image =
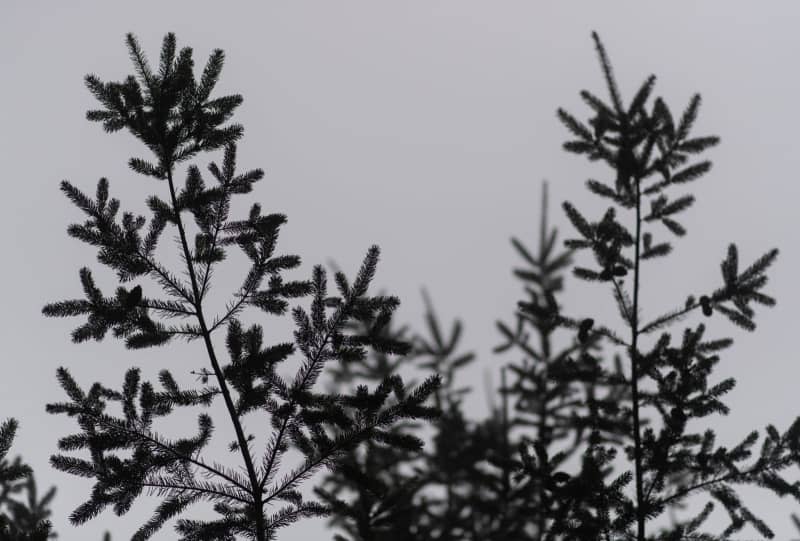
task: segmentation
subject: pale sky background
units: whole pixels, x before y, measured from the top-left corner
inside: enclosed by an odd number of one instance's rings
[[[800,4],[788,2],[523,2],[425,1],[163,2],[143,1],[4,2],[0,8],[0,43],[3,84],[0,93],[0,150],[6,207],[0,218],[6,241],[1,286],[5,310],[0,313],[5,377],[0,378],[0,418],[17,417],[22,425],[14,448],[34,467],[41,487],[58,485],[53,520],[62,540],[97,539],[108,528],[116,541],[128,538],[155,505],[156,499],[143,497],[128,516],[119,519],[109,511],[77,530],[67,524],[67,514],[89,495],[90,483],[51,469],[48,462],[58,439],[76,429],[71,419],[45,414],[44,404],[63,398],[54,373],[65,364],[84,386],[98,380],[116,388],[128,366],[137,365],[151,380],[164,365],[191,382],[188,370],[200,367],[201,343],[177,344],[160,350],[132,352],[110,338],[100,344],[71,345],[68,334],[79,320],[47,320],[39,313],[45,302],[81,296],[77,268],[88,264],[108,295],[114,276],[96,262],[94,250],[66,236],[66,226],[83,218],[58,190],[59,180],[67,179],[90,193],[103,175],[125,208],[142,209],[144,198],[164,186],[128,172],[127,158],[143,154],[141,145],[126,133],[108,135],[83,116],[96,103],[82,83],[88,72],[116,81],[131,72],[123,35],[132,30],[155,63],[164,33],[176,32],[179,46],[192,45],[199,68],[215,47],[228,54],[218,91],[245,95],[236,119],[247,128],[239,149],[240,168],[264,167],[267,176],[246,200],[289,215],[278,250],[303,256],[302,274],[331,259],[354,272],[369,245],[378,242],[384,251],[375,284],[404,300],[397,319],[420,326],[422,309],[420,287],[428,287],[443,318],[462,317],[466,325],[465,347],[477,350],[480,360],[470,373],[476,391],[468,407],[476,416],[485,413],[484,373],[495,373],[500,361],[489,353],[498,340],[493,321],[509,317],[521,290],[509,274],[517,259],[508,241],[511,234],[535,243],[541,179],[550,179],[553,203],[569,199],[595,217],[605,206],[583,188],[587,176],[608,179],[608,171],[560,150],[567,135],[554,114],[559,105],[586,119],[588,111],[577,95],[583,87],[606,96],[589,32],[596,28],[608,48],[626,101],[650,72],[658,76],[656,90],[678,115],[696,90],[705,98],[695,134],[721,136],[722,144],[708,154],[715,164],[711,174],[687,188],[698,201],[683,217],[689,233],[664,265],[644,268],[643,312],[650,316],[720,284],[719,264],[730,241],[736,241],[747,264],[774,245],[783,250],[768,287],[780,302],[772,311],[758,310],[758,332],[748,335],[717,319],[710,325],[712,336],[733,336],[737,342],[720,364],[716,378],[735,376],[740,384],[729,396],[732,414],[713,420],[721,442],[731,443],[772,421],[783,430],[800,411],[797,389],[799,355],[794,347],[800,290],[790,282],[800,274],[797,246],[800,95],[798,67]],[[606,320],[617,316],[608,291],[574,283],[564,302],[570,312]],[[747,501],[775,529],[778,539],[797,537],[788,517],[799,505],[748,490]],[[279,539],[330,538],[320,520],[283,531]],[[216,289],[223,292],[238,285],[239,272],[218,273]],[[289,336],[260,317],[275,342]],[[177,436],[189,420],[185,417],[165,433]],[[170,526],[153,539],[174,539]],[[554,203],[552,214],[570,231]]]

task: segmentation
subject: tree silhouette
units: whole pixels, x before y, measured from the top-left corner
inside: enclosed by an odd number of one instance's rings
[[[527,458],[526,451],[532,448],[547,463],[547,467],[529,468],[524,476],[534,502],[530,511],[529,538],[544,539],[556,524],[563,519],[560,503],[552,500],[550,487],[558,485],[565,472],[559,470],[572,458],[583,451],[588,443],[620,443],[626,426],[619,414],[619,405],[630,393],[623,383],[621,362],[618,356],[614,358],[614,370],[607,372],[601,369],[600,335],[570,336],[562,347],[557,346],[556,336],[559,330],[559,315],[563,316],[563,308],[558,298],[564,287],[565,275],[573,261],[573,249],[557,250],[558,230],[548,224],[548,187],[546,182],[542,189],[538,246],[536,250],[529,249],[519,238],[512,238],[512,244],[524,264],[514,269],[514,275],[524,284],[525,298],[519,302],[513,326],[498,320],[497,327],[504,341],[493,351],[523,356],[520,362],[512,361],[506,366],[513,379],[503,391],[514,403],[514,414],[509,425],[519,434],[513,441],[513,448],[522,448],[521,458]]]
[[[128,369],[118,390],[99,383],[83,388],[63,366],[57,375],[69,401],[47,405],[49,412],[74,417],[81,430],[58,441],[61,452],[88,451],[89,459],[61,453],[50,459],[56,469],[95,480],[90,497],[69,516],[72,524],[82,524],[110,506],[117,515],[125,514],[144,490],[162,497],[154,514],[132,538],[144,540],[199,500],[213,502],[218,519],[178,519],[175,530],[183,540],[234,539],[239,536],[260,541],[275,538],[278,529],[299,519],[327,514],[326,505],[303,498],[299,486],[322,468],[335,466],[342,456],[363,442],[382,442],[395,447],[418,449],[423,443],[411,434],[396,435],[389,429],[403,419],[431,419],[437,411],[424,403],[440,384],[434,375],[409,391],[397,374],[387,377],[371,390],[361,385],[353,393],[326,393],[313,390],[326,364],[362,358],[370,348],[392,355],[408,352],[409,344],[384,338],[380,333],[399,304],[397,297],[367,294],[380,256],[377,246],[371,247],[353,280],[340,271],[334,274],[338,294],[329,294],[327,272],[317,265],[310,280],[285,280],[284,273],[301,265],[298,255],[274,255],[278,234],[287,217],[280,214],[264,214],[256,203],[242,220],[230,219],[231,199],[236,195],[249,193],[264,173],[259,169],[238,173],[236,143],[244,133],[241,125],[228,123],[243,97],[236,95],[211,97],[225,60],[222,50],[214,50],[199,79],[195,79],[191,47],[178,51],[173,33],[164,38],[158,68],[153,71],[134,36],[127,35],[127,46],[136,72],[120,82],[103,82],[93,74],[86,77],[87,86],[103,108],[87,112],[87,120],[100,122],[108,133],[126,129],[147,147],[153,158],[130,158],[129,165],[133,172],[156,179],[166,193],[166,200],[155,194],[147,198],[151,219],[120,211],[120,201],[109,196],[109,180],[99,179],[94,200],[66,180],[60,189],[87,217],[86,222],[69,226],[69,235],[98,248],[98,261],[115,271],[120,284],[112,297],[103,296],[87,266],[79,271],[85,298],[50,303],[42,311],[49,317],[87,316],[72,334],[73,341],[102,340],[109,331],[133,350],[164,345],[177,337],[202,342],[209,363],[200,372],[205,388],[182,388],[169,369],[159,372],[160,390],[135,368]],[[207,407],[221,400],[237,438],[229,446],[242,457],[242,470],[206,459],[202,454],[215,427],[210,414],[199,413],[197,435],[170,439],[155,431],[154,422],[179,408]],[[234,245],[249,259],[249,268],[240,287],[219,314],[212,317],[207,298],[213,272]],[[255,308],[274,316],[291,316],[296,328],[293,341],[265,346],[261,325],[244,326],[239,318],[245,308]],[[158,256],[159,239],[167,228],[175,229],[185,278],[167,267]],[[245,418],[258,413],[269,416],[272,430],[261,458],[253,452]],[[222,163],[207,166],[215,184],[207,186],[198,166],[188,165],[182,189],[176,184],[177,168],[205,152],[224,150]],[[228,362],[221,360],[211,335],[225,327]],[[295,355],[301,358],[294,377],[287,380],[277,369]],[[157,296],[140,283],[130,288],[123,285],[145,277],[153,280],[165,296]],[[281,468],[292,450],[303,457],[297,466]],[[349,332],[349,322],[363,322],[364,333]],[[310,309],[289,303],[310,296]],[[120,414],[108,413],[111,405],[118,405]]]
[[[538,254],[515,238],[511,241],[527,266],[514,272],[526,285],[526,298],[519,303],[514,324],[497,323],[504,340],[495,351],[522,353],[524,359],[503,369],[502,404],[484,424],[468,421],[458,406],[460,399],[444,399],[453,380],[446,367],[431,361],[425,367],[443,374],[443,386],[434,394],[443,415],[434,425],[433,445],[425,458],[369,453],[351,461],[346,474],[328,478],[327,497],[348,490],[358,496],[351,504],[338,499],[333,524],[343,527],[354,541],[378,539],[392,531],[397,539],[582,540],[722,540],[750,525],[769,539],[774,534],[742,501],[735,489],[749,483],[800,500],[800,483],[786,480],[785,470],[799,462],[800,418],[783,433],[769,425],[759,451],[755,447],[759,435],[754,431],[733,447],[718,445],[706,417],[730,411],[721,398],[734,387],[733,379],[716,382],[711,379],[721,351],[733,344],[730,339],[706,339],[703,323],[687,328],[675,338],[663,329],[697,314],[709,319],[718,313],[745,330],[755,329],[753,304],[772,306],[776,301],[762,290],[778,250],[771,250],[741,271],[737,248],[732,243],[722,264],[722,285],[689,297],[676,308],[650,321],[641,321],[642,270],[647,262],[669,256],[672,242],[663,233],[682,237],[687,233],[677,216],[694,204],[694,196],[669,194],[710,171],[710,161],[688,163],[690,158],[719,143],[717,136],[690,137],[701,99],[696,95],[677,122],[661,97],[648,104],[656,78],[649,76],[628,106],[623,106],[607,55],[598,35],[593,36],[612,103],[606,104],[587,90],[580,93],[595,115],[585,124],[560,108],[557,116],[577,139],[565,143],[565,149],[611,166],[614,180],[610,184],[590,179],[587,188],[613,204],[597,221],[590,221],[568,201],[563,209],[580,237],[566,241],[565,252],[555,252],[557,233],[547,227],[545,191]],[[573,267],[574,276],[609,287],[626,333],[616,331],[616,322],[601,324],[593,316],[567,317],[556,297],[563,287],[563,275],[581,249],[591,251],[595,265]],[[647,535],[647,525],[669,509],[679,509],[688,497],[704,493],[723,505],[731,524],[718,535],[701,531],[714,506],[711,501],[693,515]],[[430,310],[427,322],[433,338],[422,352],[452,351],[456,340],[445,339]],[[556,351],[553,336],[559,328],[571,330],[573,339]],[[378,494],[394,494],[395,512],[375,505]],[[379,378],[366,359],[354,374]],[[445,489],[430,499],[427,491],[437,484]]]
[[[105,82],[90,74],[85,82],[102,107],[86,114],[110,133],[126,129],[147,147],[153,157],[129,159],[132,171],[156,180],[165,193],[148,197],[149,219],[122,210],[102,177],[92,198],[67,180],[60,187],[87,219],[68,228],[69,235],[98,248],[98,261],[114,271],[119,284],[112,296],[104,296],[87,266],[78,272],[85,297],[46,304],[45,316],[86,318],[72,333],[73,342],[103,339],[109,332],[132,349],[163,346],[178,338],[202,343],[208,363],[194,372],[201,384],[187,387],[171,370],[160,370],[157,387],[136,368],[127,369],[119,388],[79,384],[65,367],[56,372],[68,400],[48,405],[48,412],[74,417],[79,431],[61,438],[53,467],[95,481],[90,496],[69,516],[74,525],[88,521],[108,507],[122,516],[145,491],[161,499],[154,515],[134,533],[133,540],[146,540],[171,519],[181,540],[276,539],[279,528],[306,517],[329,515],[335,541],[726,540],[749,525],[770,539],[774,532],[746,506],[736,489],[751,484],[800,501],[800,482],[788,480],[786,471],[800,462],[800,417],[782,432],[770,424],[763,439],[753,430],[734,446],[718,445],[708,417],[730,412],[723,399],[736,382],[714,379],[714,369],[732,339],[708,339],[703,322],[670,334],[669,328],[692,318],[724,317],[742,330],[755,330],[755,305],[772,306],[776,300],[763,290],[779,250],[773,248],[749,265],[740,265],[738,247],[731,243],[721,264],[722,284],[701,289],[651,321],[641,317],[647,265],[671,256],[673,241],[688,234],[679,217],[696,203],[686,187],[710,171],[711,161],[693,159],[720,142],[716,136],[692,136],[701,100],[696,94],[677,120],[661,97],[651,100],[656,77],[650,75],[625,105],[603,43],[592,33],[610,101],[584,90],[579,94],[592,111],[586,122],[560,108],[557,116],[573,137],[563,148],[611,167],[610,181],[587,180],[587,188],[610,205],[594,220],[568,201],[562,206],[577,235],[557,250],[558,233],[547,220],[548,198],[544,190],[537,249],[511,239],[523,263],[513,271],[525,290],[511,321],[496,323],[502,338],[494,353],[515,356],[502,364],[498,403],[484,420],[469,420],[463,408],[471,389],[461,386],[461,372],[476,356],[461,349],[463,326],[457,319],[446,333],[426,293],[425,334],[394,325],[397,297],[369,294],[380,251],[373,245],[353,278],[334,269],[335,294],[328,292],[328,271],[316,265],[307,281],[286,277],[301,265],[299,256],[275,254],[283,214],[264,214],[257,203],[239,220],[230,218],[233,196],[249,193],[264,174],[260,169],[238,172],[236,144],[244,129],[230,120],[242,96],[212,97],[225,57],[216,49],[197,80],[190,47],[178,50],[174,34],[164,37],[158,68],[152,69],[134,36],[126,38],[135,73],[120,82]],[[17,425],[10,420],[0,427],[0,534],[14,541],[42,541],[52,534],[47,519],[52,490],[40,500],[27,466],[5,460]],[[215,423],[208,412],[199,413],[197,434],[167,438],[154,425],[179,408],[206,408],[223,406],[236,438],[227,447],[241,458],[237,468],[207,458]],[[563,307],[559,297],[569,268],[576,277],[609,289],[620,320],[601,322],[590,306]],[[243,280],[224,307],[215,311],[208,299],[212,274],[236,246],[249,263]],[[241,323],[245,309],[293,320],[293,340],[266,345],[262,326]],[[711,498],[702,509],[657,529],[652,522],[698,494]],[[162,234],[175,231],[182,270],[164,264]],[[716,503],[721,504],[731,521],[722,533],[703,532]],[[181,516],[193,503],[211,501],[218,516],[199,520]],[[222,162],[210,162],[211,187],[193,161],[220,150]],[[299,489],[325,467],[328,472],[309,500]],[[254,453],[254,445],[266,416],[270,422],[263,454]],[[227,362],[220,357],[213,336],[224,327]],[[409,366],[425,378],[417,385],[398,373]],[[298,357],[294,377],[286,377],[284,364]],[[315,390],[324,373],[331,377],[327,391]],[[27,489],[27,505],[7,498]],[[186,174],[182,187],[175,181],[182,166]],[[583,251],[592,260],[573,265]]]
[[[11,460],[7,458],[18,428],[16,419],[8,419],[0,425],[0,539],[7,541],[45,541],[55,536],[51,529],[49,504],[55,494],[55,488],[51,488],[40,501],[38,497],[36,486],[31,468],[18,456]],[[21,493],[27,493],[27,497],[21,501],[16,497]]]
[[[445,332],[426,293],[425,334],[414,334],[411,356],[418,372],[440,374],[443,383],[434,393],[435,404],[441,415],[434,421],[430,449],[414,452],[370,445],[350,455],[347,466],[329,474],[323,488],[316,491],[334,510],[330,523],[345,532],[334,537],[338,541],[369,541],[382,539],[423,540],[511,539],[525,529],[533,500],[517,492],[510,478],[516,466],[511,458],[514,450],[509,443],[507,417],[496,409],[490,417],[480,422],[471,421],[464,415],[463,402],[471,388],[460,386],[460,371],[476,359],[473,353],[460,351],[463,324],[457,320],[452,323],[449,334]],[[355,362],[348,370],[336,373],[335,384],[345,387],[363,381],[378,381],[396,369],[379,351]],[[393,329],[387,326],[385,333],[395,338],[407,336],[408,328]],[[515,508],[515,504],[528,507],[524,510]]]
[[[716,136],[689,137],[700,106],[700,95],[695,95],[677,122],[661,97],[648,106],[656,77],[648,76],[627,107],[623,104],[606,51],[596,34],[592,34],[611,101],[607,104],[586,90],[580,95],[594,112],[587,125],[560,108],[557,116],[576,139],[563,144],[566,150],[606,164],[612,169],[612,184],[588,179],[587,188],[613,205],[596,221],[589,221],[572,203],[564,202],[564,211],[580,237],[565,242],[568,247],[593,253],[594,267],[574,267],[576,277],[610,287],[628,337],[589,318],[575,319],[559,316],[560,324],[578,330],[579,340],[600,335],[604,340],[628,353],[630,398],[623,408],[630,418],[625,455],[632,464],[634,496],[607,498],[611,512],[600,530],[610,539],[615,535],[645,541],[647,523],[694,493],[704,492],[723,505],[730,517],[730,525],[720,535],[698,534],[701,525],[714,507],[711,501],[693,518],[657,535],[659,539],[726,539],[749,523],[767,538],[774,535],[767,525],[750,511],[737,494],[736,487],[747,483],[762,486],[780,496],[791,495],[800,500],[800,483],[788,483],[781,472],[798,461],[799,418],[783,434],[770,424],[756,460],[748,462],[759,435],[754,431],[732,448],[716,444],[713,428],[695,431],[691,426],[713,414],[727,414],[729,409],[721,399],[735,384],[733,378],[714,383],[709,379],[722,351],[732,344],[730,338],[707,340],[703,323],[685,329],[677,340],[664,329],[699,312],[707,318],[719,313],[744,330],[755,330],[753,304],[772,306],[776,301],[762,291],[767,282],[766,270],[777,258],[778,250],[772,249],[742,270],[736,245],[731,244],[721,265],[723,284],[700,295],[690,295],[677,307],[650,321],[641,321],[641,291],[644,286],[643,267],[651,261],[669,256],[672,246],[659,225],[676,238],[685,236],[686,228],[676,219],[696,201],[691,194],[670,195],[711,170],[710,160],[688,164],[692,157],[719,143]],[[613,423],[621,418],[601,410],[601,416]],[[661,332],[649,347],[644,345],[645,338]],[[657,416],[651,426],[643,426],[648,415]]]
[[[56,487],[50,487],[42,497],[38,498],[38,489],[32,469],[18,456],[11,462],[6,458],[14,439],[18,425],[16,419],[9,419],[0,426],[0,541],[45,541],[58,537],[49,519],[52,514],[50,507],[56,493]],[[110,533],[106,532],[102,541],[111,541]]]

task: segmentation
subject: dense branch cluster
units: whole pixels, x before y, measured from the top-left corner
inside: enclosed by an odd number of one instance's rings
[[[8,456],[19,425],[15,419],[9,419],[0,424],[0,539],[11,541],[46,541],[54,536],[49,519],[51,513],[49,506],[55,494],[55,487],[50,488],[40,500],[38,497],[37,486],[30,467],[22,462],[19,456],[10,461]],[[21,493],[26,493],[26,498],[22,500],[18,499]]]
[[[81,430],[58,441],[61,452],[88,451],[89,459],[60,454],[51,457],[54,468],[95,480],[90,498],[72,512],[71,521],[79,525],[109,507],[122,516],[145,490],[163,498],[152,518],[133,535],[142,541],[197,501],[210,500],[220,518],[209,520],[178,519],[175,530],[186,540],[235,539],[238,535],[259,540],[273,539],[278,529],[299,519],[329,512],[325,505],[305,499],[298,488],[322,467],[333,467],[341,456],[366,441],[418,450],[423,443],[413,435],[389,430],[402,419],[429,419],[437,410],[424,404],[439,384],[435,375],[408,390],[399,376],[390,373],[371,390],[361,385],[351,393],[318,393],[314,388],[326,364],[363,358],[370,348],[385,354],[404,354],[409,344],[380,334],[400,302],[396,297],[367,294],[379,259],[379,249],[373,245],[352,282],[342,271],[334,274],[338,294],[329,294],[326,270],[316,265],[309,281],[285,280],[284,273],[301,265],[299,256],[274,254],[280,228],[287,218],[280,214],[263,214],[257,203],[243,220],[229,217],[232,196],[248,193],[264,173],[259,169],[236,173],[236,142],[243,134],[242,126],[226,123],[242,100],[241,96],[211,97],[223,64],[223,53],[217,49],[211,56],[199,80],[194,79],[191,48],[177,49],[174,35],[165,37],[158,70],[153,72],[133,35],[126,40],[136,72],[121,82],[104,83],[91,74],[85,83],[104,108],[87,113],[88,120],[101,122],[108,132],[126,129],[149,148],[155,161],[133,158],[128,163],[134,172],[159,179],[168,197],[149,196],[150,219],[120,211],[120,201],[109,197],[109,181],[99,180],[94,201],[66,180],[61,189],[87,217],[86,223],[69,226],[69,235],[98,248],[98,261],[114,270],[121,285],[145,277],[152,278],[166,296],[149,295],[140,283],[131,288],[120,285],[112,297],[103,296],[87,267],[79,271],[85,298],[48,304],[43,311],[48,316],[88,316],[72,335],[73,341],[101,340],[110,331],[130,348],[163,346],[177,336],[204,341],[209,367],[202,370],[203,379],[214,383],[199,389],[182,389],[169,369],[159,372],[160,389],[143,379],[138,368],[127,371],[120,391],[98,383],[83,389],[64,367],[57,374],[70,401],[48,405],[48,412],[74,416]],[[242,468],[232,468],[201,457],[215,427],[208,413],[199,414],[197,435],[172,440],[157,432],[153,422],[180,407],[206,407],[222,400],[237,437],[228,447],[242,455]],[[249,259],[249,270],[223,311],[212,318],[205,301],[213,271],[234,245]],[[266,346],[261,325],[243,326],[239,315],[249,306],[274,316],[291,316],[296,328],[293,341]],[[186,279],[169,269],[157,256],[158,239],[169,226],[175,228]],[[189,165],[182,190],[175,183],[176,166],[205,152],[225,150],[221,167],[213,162],[207,168],[216,183],[208,187],[197,165]],[[246,415],[268,414],[273,431],[259,460],[249,444],[256,436],[246,432]],[[227,364],[218,357],[211,334],[226,327]],[[298,355],[301,360],[293,378],[288,379],[278,371],[281,364]],[[290,448],[304,456],[300,464],[282,469],[283,460]],[[347,330],[354,320],[363,324],[362,333]],[[309,308],[289,303],[311,296]],[[118,404],[121,416],[108,412],[111,404]]]
[[[56,373],[67,400],[47,405],[48,411],[75,419],[78,431],[60,438],[52,466],[94,482],[89,497],[70,514],[72,524],[82,524],[108,509],[123,516],[144,493],[158,497],[156,512],[133,535],[134,541],[149,539],[171,520],[181,541],[276,540],[279,529],[303,518],[328,516],[334,541],[634,541],[729,540],[747,527],[770,539],[774,532],[739,497],[740,486],[753,485],[800,501],[800,485],[789,473],[800,461],[800,417],[782,431],[767,425],[763,439],[753,430],[733,446],[718,443],[709,419],[730,413],[724,399],[736,382],[713,377],[730,338],[709,338],[702,321],[673,332],[670,328],[693,317],[701,321],[721,314],[738,328],[754,331],[757,306],[773,306],[776,300],[764,291],[777,248],[745,266],[731,243],[721,264],[722,283],[695,291],[650,321],[640,319],[649,261],[665,265],[674,241],[688,233],[680,219],[696,202],[688,187],[711,170],[711,161],[694,159],[720,142],[718,136],[692,136],[701,101],[696,94],[678,119],[660,96],[651,101],[656,77],[649,76],[625,105],[606,52],[596,33],[593,38],[610,99],[606,102],[585,89],[580,95],[592,112],[585,122],[561,108],[556,115],[572,136],[563,148],[611,168],[610,180],[588,179],[587,188],[609,205],[594,219],[568,201],[562,207],[576,234],[559,246],[558,230],[548,222],[548,192],[544,185],[537,247],[511,239],[521,263],[512,271],[524,290],[510,320],[498,321],[501,385],[485,419],[470,419],[465,408],[473,389],[463,384],[464,372],[478,357],[462,346],[463,324],[442,325],[426,292],[425,332],[395,324],[396,296],[369,293],[381,252],[372,245],[355,276],[315,266],[307,280],[287,276],[301,267],[300,257],[275,252],[284,214],[263,212],[257,203],[240,219],[231,218],[233,196],[251,193],[263,170],[238,171],[237,145],[244,128],[230,122],[242,96],[213,96],[225,57],[216,49],[197,79],[190,47],[178,50],[173,34],[165,36],[157,69],[152,68],[132,34],[126,40],[135,73],[118,83],[87,76],[86,85],[102,106],[86,115],[109,132],[128,130],[152,155],[129,159],[131,171],[155,179],[162,192],[147,198],[148,218],[124,211],[103,177],[92,196],[65,180],[60,188],[86,219],[69,227],[67,234],[98,249],[97,261],[115,272],[119,287],[106,297],[87,266],[78,271],[84,297],[50,303],[42,309],[46,316],[83,318],[71,335],[76,343],[113,336],[132,349],[164,346],[177,337],[203,346],[206,362],[200,370],[162,369],[153,383],[140,368],[128,368],[119,387],[79,383],[64,366]],[[0,426],[0,540],[43,541],[54,536],[47,521],[53,488],[40,499],[30,471],[19,459],[6,460],[17,425],[12,419]],[[570,268],[574,277],[608,288],[620,317],[602,323],[591,305],[562,306],[561,298]],[[248,262],[245,274],[223,307],[214,311],[207,299],[214,271],[237,248]],[[241,459],[236,465],[211,459],[208,448],[223,408],[236,438],[226,447]],[[164,436],[156,423],[181,409],[199,409],[196,433],[174,437]],[[261,325],[242,322],[246,310],[289,319],[294,336],[271,343]],[[163,262],[161,237],[173,231],[183,267],[177,271]],[[722,532],[708,532],[708,519],[719,503],[730,518]],[[211,502],[217,515],[191,519],[186,511],[197,502]],[[209,162],[207,175],[193,162],[214,151],[222,151],[222,163]],[[699,495],[709,500],[701,509],[684,513],[686,501]],[[225,359],[214,338],[224,330]],[[200,384],[186,384],[185,373],[199,376]],[[256,438],[266,439],[262,453],[255,449]],[[27,504],[11,496],[27,491]]]

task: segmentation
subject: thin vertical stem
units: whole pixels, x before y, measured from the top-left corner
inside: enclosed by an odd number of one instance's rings
[[[174,210],[183,252],[191,282],[194,299],[194,307],[211,365],[215,375],[236,433],[237,441],[244,460],[251,486],[254,503],[254,510],[256,525],[257,541],[266,541],[264,534],[264,524],[262,510],[262,493],[247,443],[247,441],[228,387],[215,353],[210,334],[202,310],[201,294],[188,245],[186,235],[177,205],[177,200],[172,173],[171,165],[167,170],[167,174],[172,206]]]
[[[547,422],[547,402],[544,397],[548,397],[549,365],[551,358],[551,343],[550,338],[551,330],[549,322],[539,328],[542,369],[539,391],[542,398],[539,402],[538,437],[541,443],[545,448],[549,447],[551,440],[549,428]],[[539,255],[538,260],[542,271],[541,275],[543,279],[549,274],[544,272],[545,258],[545,251],[547,240],[548,183],[544,181],[542,191],[542,200],[539,247]],[[546,527],[545,503],[546,493],[544,484],[540,482],[537,487],[538,497],[537,502],[540,508],[537,524],[537,534],[541,539]],[[542,284],[542,289],[545,293],[550,284]]]
[[[635,475],[637,506],[637,541],[645,541],[645,523],[642,463],[642,453],[640,429],[638,376],[638,321],[640,270],[641,205],[641,199],[640,178],[634,178],[636,206],[635,248],[634,267],[633,310],[631,317],[631,326],[632,334],[630,351],[631,365],[631,379],[633,418],[633,427],[635,462]]]
[[[501,395],[502,405],[501,418],[503,437],[503,451],[506,458],[510,456],[509,427],[508,394],[506,384],[506,373],[507,367],[501,367]],[[504,489],[507,495],[510,493],[510,472],[508,468],[504,468],[503,477],[503,481]]]
[[[501,422],[503,453],[503,469],[502,473],[503,491],[503,498],[506,502],[510,502],[511,498],[511,473],[508,460],[511,454],[510,449],[510,433],[509,412],[507,380],[506,376],[507,366],[502,366],[501,371]],[[499,524],[496,532],[501,535],[508,535],[509,531],[512,527],[514,521],[513,518],[509,519],[508,506],[506,505],[498,518]]]

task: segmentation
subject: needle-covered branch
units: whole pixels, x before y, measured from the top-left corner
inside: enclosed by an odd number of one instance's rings
[[[350,394],[315,392],[314,387],[326,366],[363,357],[370,350],[401,357],[410,345],[381,335],[399,303],[397,297],[367,294],[377,266],[379,250],[373,245],[351,285],[342,273],[335,277],[341,296],[328,296],[325,272],[316,266],[311,280],[290,280],[284,275],[302,265],[299,256],[275,254],[279,233],[287,218],[281,213],[263,214],[257,202],[242,219],[231,217],[232,197],[251,192],[264,175],[261,169],[238,172],[236,143],[244,128],[228,122],[243,99],[238,95],[212,97],[225,57],[220,49],[213,52],[199,79],[195,77],[191,47],[177,50],[175,35],[165,36],[157,70],[153,70],[134,36],[127,35],[127,45],[135,73],[120,82],[104,82],[94,75],[86,76],[86,85],[103,108],[87,112],[88,120],[101,122],[108,133],[126,129],[150,151],[152,158],[132,157],[129,162],[132,172],[160,180],[163,193],[147,197],[150,219],[122,211],[120,201],[109,197],[109,181],[100,179],[93,199],[66,180],[60,185],[65,194],[88,218],[68,228],[69,235],[98,249],[98,261],[115,272],[120,284],[113,297],[105,296],[86,267],[79,272],[85,298],[55,302],[43,307],[45,316],[87,318],[72,333],[73,341],[102,340],[109,332],[131,349],[167,345],[175,335],[203,342],[208,363],[197,372],[205,382],[214,377],[214,384],[200,389],[183,389],[169,371],[160,372],[161,391],[142,379],[138,369],[129,369],[120,391],[95,383],[85,391],[63,367],[57,375],[70,401],[49,405],[47,410],[75,418],[81,431],[59,440],[61,452],[88,451],[88,459],[65,454],[53,455],[51,464],[64,471],[95,480],[89,499],[72,512],[72,523],[81,524],[111,506],[117,515],[125,514],[144,491],[162,499],[153,516],[135,534],[136,541],[149,538],[168,521],[177,518],[176,530],[184,540],[234,539],[238,536],[261,541],[274,538],[278,529],[301,518],[325,514],[330,508],[315,501],[304,501],[298,489],[323,467],[335,467],[346,453],[366,442],[379,441],[395,446],[419,449],[422,443],[415,435],[390,431],[405,420],[430,419],[436,410],[425,404],[440,383],[434,375],[409,391],[397,375],[383,380],[373,391],[361,386]],[[152,424],[178,407],[208,406],[220,396],[237,438],[227,446],[242,457],[243,471],[203,458],[214,427],[210,414],[199,414],[197,435],[176,439],[164,437]],[[242,280],[218,315],[210,317],[207,295],[215,268],[227,260],[229,248],[239,248],[248,264]],[[266,345],[261,325],[244,326],[239,319],[249,307],[273,316],[292,316],[297,326],[293,339]],[[255,463],[251,443],[260,435],[246,431],[250,415],[268,416],[273,426],[261,464]],[[176,232],[182,269],[174,271],[161,261],[159,239],[169,228]],[[222,164],[211,161],[207,168],[213,180],[208,185],[198,165],[187,163],[182,186],[176,168],[206,152],[223,150]],[[191,505],[204,500],[213,501],[218,520],[179,518]],[[229,362],[218,359],[211,333],[226,327]],[[305,456],[298,466],[281,468],[281,460],[290,447]],[[294,378],[287,380],[276,368],[295,357],[301,357]],[[311,295],[311,310],[289,304]],[[352,321],[369,322],[363,332],[352,332]],[[152,280],[127,287],[121,285],[144,277]],[[117,414],[108,411],[111,404],[122,410]],[[161,287],[163,298],[151,292]]]

